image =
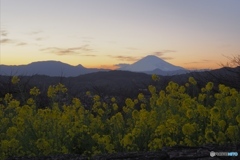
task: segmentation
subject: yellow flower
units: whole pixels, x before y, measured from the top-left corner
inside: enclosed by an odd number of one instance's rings
[[[48,89],[47,96],[48,94],[48,97],[52,98],[56,96],[56,93],[60,92],[63,93],[67,92],[67,89],[63,84],[59,83],[58,85],[54,86],[50,85]]]
[[[3,154],[4,152],[10,155],[13,154],[15,154],[16,151],[19,150],[19,141],[14,138],[10,139],[12,140],[2,140],[1,143],[0,149],[1,148],[0,153],[0,157],[2,156],[2,152]]]
[[[27,104],[30,105],[34,104],[34,102],[33,98],[29,98],[27,101]]]
[[[226,137],[224,133],[220,131],[219,130],[217,137],[217,142],[220,144],[224,144],[225,140],[226,142]]]
[[[86,94],[87,96],[91,96],[91,92],[89,91],[87,91]]]
[[[130,145],[132,145],[134,138],[131,133],[128,133],[127,136],[126,134],[122,140],[122,144],[125,148],[126,147]]]
[[[184,93],[186,89],[184,86],[180,86],[178,90],[179,93]]]
[[[9,147],[9,141],[7,140],[2,140],[1,143],[1,150],[2,150],[0,153],[3,154],[1,152],[7,152],[7,151]]]
[[[141,93],[138,94],[138,98],[140,101],[144,101],[144,99],[145,99],[143,94]]]
[[[98,109],[98,113],[101,117],[104,113],[103,109],[99,108],[101,109]]]
[[[159,81],[161,79],[155,74],[152,75],[152,80],[155,81]]]
[[[67,88],[62,84],[60,83],[56,86],[56,90],[63,93],[67,92]]]
[[[203,93],[206,92],[206,88],[201,88],[201,92]]]
[[[126,106],[132,109],[133,109],[135,104],[134,103],[132,100],[133,99],[127,98],[125,101]]]
[[[193,116],[194,114],[194,113],[192,109],[188,109],[186,115],[190,120]]]
[[[105,148],[107,148],[105,149],[109,152],[107,153],[113,153],[114,151],[114,145],[110,143],[107,143]]]
[[[61,151],[63,154],[67,154],[69,152],[67,148],[64,146],[63,145],[61,149],[63,150]]]
[[[184,141],[187,145],[188,146],[193,146],[194,144],[191,139],[187,138],[185,138]]]
[[[224,94],[227,95],[230,93],[230,88],[229,87],[225,87],[223,91]]]
[[[196,80],[192,77],[189,77],[188,82],[194,85],[198,84],[197,83]]]
[[[127,113],[130,111],[125,105],[123,108],[123,110],[126,114]]]
[[[140,109],[146,109],[146,104],[141,103],[140,107],[142,108]]]
[[[80,107],[81,106],[81,102],[78,98],[74,98],[73,97],[72,102],[75,107]]]
[[[201,136],[198,137],[198,142],[199,144],[203,144],[204,142],[204,138]]]
[[[202,105],[199,104],[197,107],[197,112],[201,115],[199,116],[207,117],[208,116],[208,112],[207,108]]]
[[[178,131],[178,127],[177,129],[178,125],[178,122],[174,119],[169,119],[167,120],[166,121],[166,127],[169,133],[177,133]]]
[[[212,82],[208,82],[205,88],[206,88],[207,91],[213,90],[212,89],[214,85]]]
[[[36,96],[40,94],[40,90],[36,87],[35,87],[31,89],[30,90],[30,95]]]
[[[138,137],[141,133],[141,129],[139,128],[135,128],[132,130],[132,134],[134,137]]]
[[[16,127],[11,127],[9,128],[8,128],[7,132],[7,136],[10,138],[15,138],[17,135],[18,131]]]
[[[56,91],[54,87],[55,86],[51,86],[51,84],[48,88],[48,89],[47,93],[48,97],[53,98],[55,95]]]
[[[11,80],[11,81],[13,84],[17,84],[20,80],[17,76],[13,76]]]
[[[103,101],[102,105],[105,110],[108,108],[108,104],[104,102]]]
[[[162,124],[158,126],[155,131],[155,136],[160,136],[166,134],[168,132],[166,127]]]
[[[226,115],[227,113],[227,116],[230,120],[233,116],[233,114],[231,110],[229,109],[228,108]]]
[[[236,120],[240,125],[240,114],[236,116]]]
[[[113,110],[116,111],[118,110],[118,106],[115,102],[113,105]]]
[[[191,135],[195,132],[195,128],[193,124],[187,123],[183,125],[185,126],[182,127],[182,131],[184,135]]]
[[[20,103],[19,101],[13,99],[13,101],[12,99],[9,103],[9,107],[11,108],[15,108],[19,107]]]
[[[4,98],[4,101],[9,102],[11,101],[13,97],[12,94],[7,93]]]
[[[235,126],[231,125],[227,128],[227,129],[225,133],[233,142],[238,140],[239,138],[239,133],[240,135],[239,130],[237,124],[236,126],[234,125]]]
[[[208,143],[211,142],[211,143],[215,141],[216,137],[215,133],[211,130],[206,130],[205,135],[205,137]]]
[[[153,94],[156,93],[156,87],[152,85],[150,85],[149,84],[148,89],[152,95]]]
[[[198,100],[201,102],[203,102],[205,99],[206,98],[206,94],[201,94],[201,92],[198,96]]]
[[[223,91],[225,87],[225,85],[221,84],[220,83],[218,87],[220,92],[224,92]]]
[[[154,138],[153,141],[151,141],[148,145],[148,146],[150,149],[151,150],[155,150],[162,149],[163,145],[163,143],[162,139],[158,138]]]
[[[220,118],[220,112],[218,108],[217,107],[213,107],[210,111],[211,117],[212,119],[216,120]]]
[[[92,137],[92,139],[96,141],[96,142],[100,139],[100,135],[97,133],[95,133]]]
[[[49,155],[47,154],[51,153],[52,148],[48,141],[46,139],[42,138],[38,139],[35,143],[36,147],[41,151],[43,151],[41,152],[45,155]]]
[[[226,123],[224,120],[220,120],[218,123],[219,127],[222,131],[225,129]]]
[[[100,101],[100,96],[99,95],[95,95],[93,99],[95,101],[93,102]]]
[[[132,117],[135,121],[136,120],[139,118],[139,114],[137,110],[134,110],[132,113]]]
[[[222,99],[223,97],[223,95],[219,93],[215,93],[217,94],[214,94],[214,97],[217,99]]]
[[[112,97],[111,99],[111,103],[112,101],[113,103],[117,101],[116,100],[115,97]]]
[[[134,99],[134,104],[137,104],[138,103],[138,99]]]

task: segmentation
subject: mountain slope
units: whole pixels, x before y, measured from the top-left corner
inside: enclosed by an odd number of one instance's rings
[[[134,63],[130,65],[119,68],[119,70],[131,71],[136,72],[143,72],[148,73],[146,72],[155,73],[154,71],[170,72],[174,71],[185,70],[184,68],[177,66],[171,64],[165,61],[160,58],[156,57],[158,56],[149,55]],[[167,74],[166,72],[165,74]]]
[[[10,66],[4,65],[0,65],[0,75],[35,75],[35,74],[51,76],[62,76],[66,77],[75,76],[101,71],[107,71],[103,69],[86,68],[81,65],[74,66],[58,61],[40,61],[38,62],[34,62],[27,65],[14,65]]]

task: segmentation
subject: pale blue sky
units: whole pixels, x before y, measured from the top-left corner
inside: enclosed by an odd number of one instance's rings
[[[173,64],[188,68],[218,68],[220,63],[227,60],[224,56],[238,55],[240,52],[240,0],[132,0],[20,0],[1,0],[1,64],[26,64],[34,61],[49,60],[57,60],[74,65],[81,64],[86,67],[97,67],[114,68],[115,65],[123,63],[132,63],[141,58],[150,54],[154,54]]]

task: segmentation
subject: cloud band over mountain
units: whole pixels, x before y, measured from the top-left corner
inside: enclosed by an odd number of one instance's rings
[[[40,50],[41,51],[50,53],[55,54],[60,56],[67,55],[76,55],[92,51],[93,49],[90,48],[89,45],[83,45],[79,47],[66,48],[52,47],[45,48]],[[93,56],[92,54],[91,56]]]

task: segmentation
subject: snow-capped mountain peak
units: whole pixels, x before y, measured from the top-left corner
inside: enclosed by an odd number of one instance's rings
[[[169,71],[184,70],[184,68],[173,65],[167,62],[156,56],[152,55],[149,55],[145,57],[134,63],[130,65],[125,67],[119,68],[119,70],[123,70],[137,72],[143,72],[152,71],[156,69],[159,69],[163,71]]]

